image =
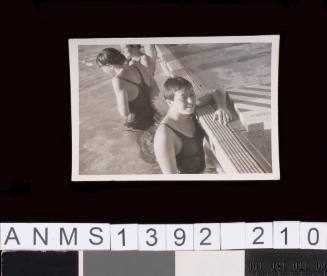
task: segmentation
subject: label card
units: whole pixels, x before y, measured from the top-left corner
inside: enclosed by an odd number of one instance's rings
[[[300,247],[300,222],[298,221],[277,221],[273,222],[273,248],[280,249],[296,249]]]
[[[311,222],[301,222],[300,225],[300,248],[303,249],[327,249],[327,223]]]
[[[139,250],[144,251],[150,250],[155,251],[162,251],[166,250],[166,227],[165,225],[155,224],[150,224],[146,225],[139,225],[138,230]]]
[[[58,251],[63,250],[110,250],[110,224],[66,223],[1,223],[1,249],[4,250],[54,250]]]
[[[246,223],[246,248],[272,248],[272,223],[270,222],[265,222],[261,223]]]
[[[245,236],[246,232],[246,227],[245,222],[239,222],[235,223],[221,223],[221,248],[222,250],[229,249],[245,249],[246,247],[246,240]]]
[[[138,250],[138,225],[136,224],[114,224],[112,225],[111,226],[111,248],[113,251],[118,250],[122,250],[126,251],[131,250]]]
[[[197,224],[194,224],[194,250],[220,250],[220,224],[218,223],[201,223]]]
[[[171,225],[167,225],[166,231],[167,249],[168,250],[193,250],[193,224],[169,224]]]

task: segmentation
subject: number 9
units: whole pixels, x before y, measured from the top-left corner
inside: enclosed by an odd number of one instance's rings
[[[180,246],[182,246],[185,242],[186,237],[185,232],[182,228],[177,228],[174,232],[174,236],[177,241],[175,241],[175,245]],[[178,242],[179,241],[181,242]]]

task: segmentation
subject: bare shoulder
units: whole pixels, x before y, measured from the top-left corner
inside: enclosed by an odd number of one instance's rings
[[[157,129],[155,135],[155,140],[157,141],[166,142],[173,141],[174,135],[173,131],[168,127],[164,124],[160,124]]]
[[[119,91],[124,89],[124,83],[120,78],[116,77],[114,77],[113,79],[112,77],[112,82],[115,92]]]

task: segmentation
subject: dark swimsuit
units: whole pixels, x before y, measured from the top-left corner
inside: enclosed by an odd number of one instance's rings
[[[130,123],[128,126],[134,129],[145,130],[154,124],[154,117],[155,111],[152,105],[151,94],[151,86],[147,85],[140,70],[135,66],[131,65],[131,67],[135,68],[140,76],[142,82],[137,83],[119,76],[117,77],[138,87],[138,96],[133,100],[128,102],[130,113],[135,114],[135,118],[134,122]]]
[[[182,146],[181,151],[177,154],[176,158],[177,166],[181,174],[191,174],[200,173],[204,171],[205,167],[205,158],[203,146],[204,132],[194,117],[193,116],[194,120],[196,129],[193,137],[189,137],[178,131],[173,128],[167,124],[162,123],[169,128],[180,138],[182,142]]]

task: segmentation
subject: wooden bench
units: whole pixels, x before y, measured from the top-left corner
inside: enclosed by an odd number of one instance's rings
[[[233,127],[233,122],[225,126],[213,121],[213,115],[215,111],[211,104],[197,109],[197,113],[200,123],[207,134],[210,146],[224,173],[271,173],[272,169],[271,165],[266,159],[246,137],[238,129]],[[270,127],[270,108],[268,108],[269,103],[267,87],[255,87],[254,89],[244,88],[230,88],[227,92],[230,99],[243,125],[247,129],[253,125],[261,124],[263,129]],[[165,45],[156,45],[160,65],[167,76],[180,76],[190,81],[198,98],[205,96],[209,93],[206,85],[186,68],[180,62]],[[266,93],[256,101],[253,97],[251,99],[251,95]],[[255,103],[251,105],[251,101]]]

